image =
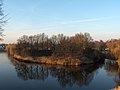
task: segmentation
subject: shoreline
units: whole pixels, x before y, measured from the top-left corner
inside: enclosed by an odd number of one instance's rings
[[[45,64],[53,65],[57,65],[70,66],[80,66],[82,64],[93,64],[93,62],[88,61],[90,62],[86,61],[88,62],[83,62],[77,59],[78,60],[66,58],[65,59],[61,59],[55,58],[53,60],[53,57],[35,57],[37,58],[29,57],[23,57],[19,55],[13,55],[13,58],[22,62],[31,63]]]

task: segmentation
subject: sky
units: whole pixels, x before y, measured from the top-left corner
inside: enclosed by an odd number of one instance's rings
[[[115,38],[120,38],[120,0],[3,0],[4,6],[3,4],[3,9],[5,14],[8,14],[7,18],[10,18],[4,27],[4,41],[1,43],[16,43],[18,38],[24,35],[32,35],[41,33],[45,33],[50,36],[54,34],[63,33],[66,35],[70,36],[76,34],[74,33],[86,32],[90,33],[94,40],[107,40]]]

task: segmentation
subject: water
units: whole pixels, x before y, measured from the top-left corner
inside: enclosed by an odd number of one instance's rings
[[[14,60],[9,58],[6,53],[0,53],[0,90],[111,90],[119,85],[120,81],[120,74],[118,66],[116,63],[113,63],[109,61],[106,61],[105,64],[97,65],[86,65],[79,67],[66,67],[46,65],[30,64],[25,63]]]

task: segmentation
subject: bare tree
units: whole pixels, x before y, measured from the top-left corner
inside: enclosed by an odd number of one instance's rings
[[[5,19],[7,15],[4,15],[3,10],[3,0],[0,0],[0,41],[4,39],[2,39],[3,33],[3,29],[4,31],[3,27],[7,21],[6,19]]]

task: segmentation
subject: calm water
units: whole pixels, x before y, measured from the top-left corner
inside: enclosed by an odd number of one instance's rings
[[[106,61],[105,64],[101,65],[93,65],[78,67],[62,67],[58,66],[42,65],[28,64],[21,62],[8,58],[7,54],[5,53],[0,53],[0,90],[54,90],[52,89],[57,90],[110,90],[114,88],[119,85],[120,81],[120,74],[119,69],[116,63],[113,63]]]

